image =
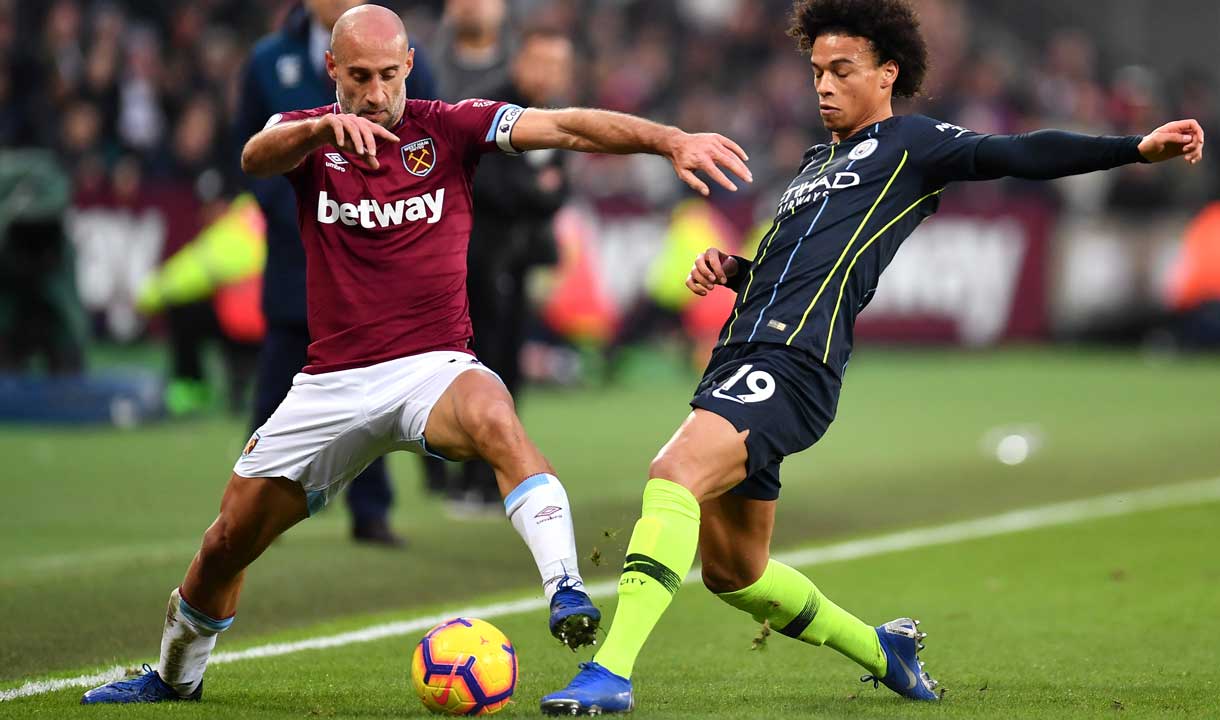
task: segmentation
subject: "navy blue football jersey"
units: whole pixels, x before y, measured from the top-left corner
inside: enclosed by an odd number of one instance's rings
[[[851,355],[854,319],[872,298],[881,275],[905,240],[924,219],[937,211],[941,194],[952,181],[992,179],[1006,175],[1056,176],[1138,162],[1138,138],[1088,138],[1049,130],[1029,136],[987,136],[920,115],[894,116],[837,143],[813,146],[805,153],[800,170],[780,198],[775,217],[754,258],[729,284],[739,293],[736,304],[720,335],[720,344],[773,343],[803,348],[840,375]],[[1029,159],[1066,147],[1055,160],[1031,164]]]

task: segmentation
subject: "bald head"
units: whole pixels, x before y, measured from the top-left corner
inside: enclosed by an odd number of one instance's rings
[[[350,9],[340,16],[333,27],[331,42],[332,51],[340,61],[352,53],[378,49],[395,50],[400,49],[403,54],[409,46],[407,31],[400,17],[394,12],[384,7],[376,5],[361,5]]]
[[[400,17],[389,9],[375,5],[361,5],[345,11],[335,23],[332,32],[331,49],[327,54],[327,71],[335,81],[337,98],[344,113],[357,114],[388,128],[397,123],[405,107],[405,81],[413,66],[413,52],[410,48],[406,29]]]

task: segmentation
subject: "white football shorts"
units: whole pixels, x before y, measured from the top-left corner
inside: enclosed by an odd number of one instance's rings
[[[253,434],[235,465],[234,472],[242,477],[285,477],[299,483],[306,492],[310,515],[317,512],[378,457],[397,449],[441,457],[429,451],[424,442],[424,431],[432,408],[452,382],[462,373],[473,370],[497,375],[469,354],[453,351],[437,351],[392,360],[365,367],[318,374],[297,373],[286,397],[265,424]]]

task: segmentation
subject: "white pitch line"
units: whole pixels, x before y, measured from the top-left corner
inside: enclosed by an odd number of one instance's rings
[[[789,565],[805,567],[959,542],[1148,511],[1220,501],[1220,482],[1219,478],[1157,487],[1028,508],[975,519],[904,531],[777,554],[776,559]],[[216,653],[210,660],[210,665],[286,655],[304,651],[337,647],[406,635],[424,630],[454,616],[470,616],[488,619],[544,609],[548,605],[541,596],[463,608],[409,620],[381,624],[354,631],[293,642],[268,644],[237,651]],[[74,687],[90,687],[119,679],[125,675],[124,666],[115,666],[99,673],[77,677],[32,681],[14,689],[0,691],[0,702],[39,695]],[[592,597],[608,597],[615,592],[617,581],[605,581],[585,587]],[[698,580],[700,571],[696,568],[687,577],[687,582]]]

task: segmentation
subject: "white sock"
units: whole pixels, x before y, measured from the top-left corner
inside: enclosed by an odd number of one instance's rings
[[[570,506],[564,487],[556,477],[550,474],[542,473],[528,477],[505,498],[505,506],[508,517],[533,554],[543,582],[544,592],[549,602],[561,580],[567,576],[567,583],[583,585],[579,571]]]
[[[169,599],[157,671],[162,680],[172,687],[182,696],[188,696],[200,685],[210,654],[216,643],[218,634],[229,627],[233,621],[232,617],[221,620],[211,618],[192,607],[182,599],[179,588],[175,588]]]

